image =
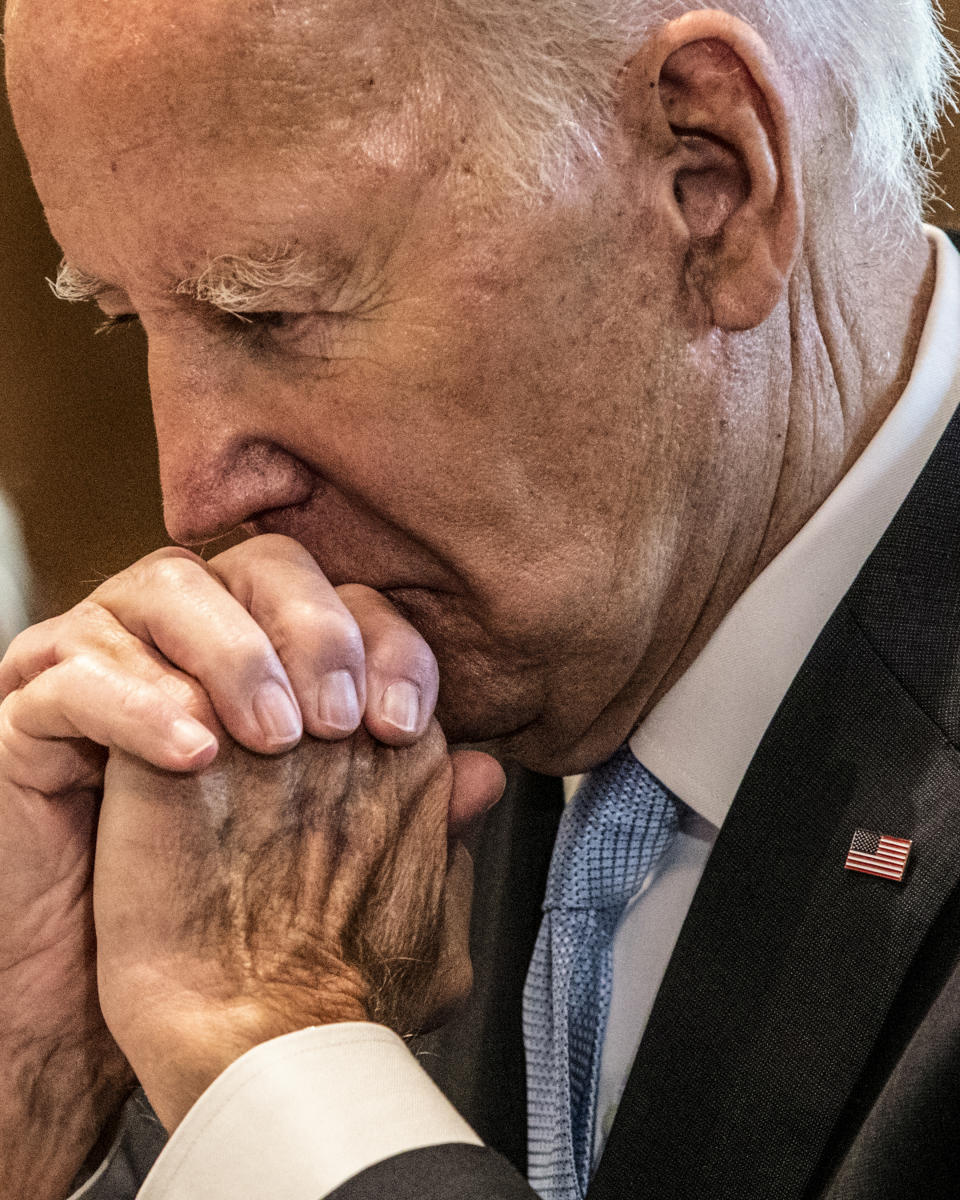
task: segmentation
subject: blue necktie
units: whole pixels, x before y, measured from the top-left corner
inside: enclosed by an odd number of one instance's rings
[[[542,922],[524,990],[523,1021],[527,1065],[529,1181],[544,1200],[581,1200],[590,1177],[601,1053],[612,988],[612,937],[625,906],[672,839],[678,824],[678,800],[646,770],[625,745],[584,779],[562,817],[549,871]]]

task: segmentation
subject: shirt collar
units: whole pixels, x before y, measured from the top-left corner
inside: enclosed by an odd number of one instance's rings
[[[874,438],[816,513],[738,599],[689,668],[642,722],[629,742],[634,753],[670,790],[719,829],[768,725],[814,642],[906,497],[960,402],[960,256],[943,232],[927,226],[926,232],[936,251],[936,284],[909,384]]]

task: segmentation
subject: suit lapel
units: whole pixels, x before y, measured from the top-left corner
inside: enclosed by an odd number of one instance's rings
[[[596,1200],[641,1196],[787,1200],[802,1195],[926,932],[960,877],[960,759],[955,748],[960,720],[960,515],[955,501],[960,424],[955,418],[913,492],[809,655],[761,744],[710,859],[658,996],[589,1197]],[[906,880],[901,885],[844,870],[845,855],[857,827],[914,839]]]
[[[590,1195],[592,1200],[630,1197],[799,1197],[871,1049],[874,1039],[924,933],[960,874],[960,824],[949,811],[960,792],[960,765],[938,729],[923,716],[873,655],[847,612],[839,612],[803,670],[755,760],[715,849],[664,981]],[[912,859],[903,885],[843,870],[846,851],[857,827],[914,838]]]

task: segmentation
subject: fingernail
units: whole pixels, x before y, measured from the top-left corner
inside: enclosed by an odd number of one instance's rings
[[[418,725],[420,710],[420,690],[410,681],[400,680],[389,685],[383,692],[380,709],[382,718],[402,731],[408,733],[415,732]]]
[[[335,728],[346,731],[353,730],[359,724],[360,716],[358,696],[352,675],[347,670],[339,670],[328,673],[321,682],[318,700],[318,714],[321,721]]]
[[[288,694],[278,682],[272,680],[263,684],[255,695],[253,701],[254,713],[267,740],[272,743],[281,743],[293,741],[301,736],[302,728],[299,714]]]
[[[216,740],[207,728],[198,722],[189,718],[178,718],[172,726],[172,740],[177,752],[191,758],[198,757],[216,746]]]

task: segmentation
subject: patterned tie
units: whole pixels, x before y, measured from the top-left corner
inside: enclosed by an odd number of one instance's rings
[[[527,1063],[530,1184],[546,1200],[582,1200],[590,1177],[601,1052],[611,995],[613,934],[625,906],[672,839],[678,825],[678,800],[643,767],[626,745],[584,779],[562,817],[549,871],[542,921],[524,990],[523,1023]]]

